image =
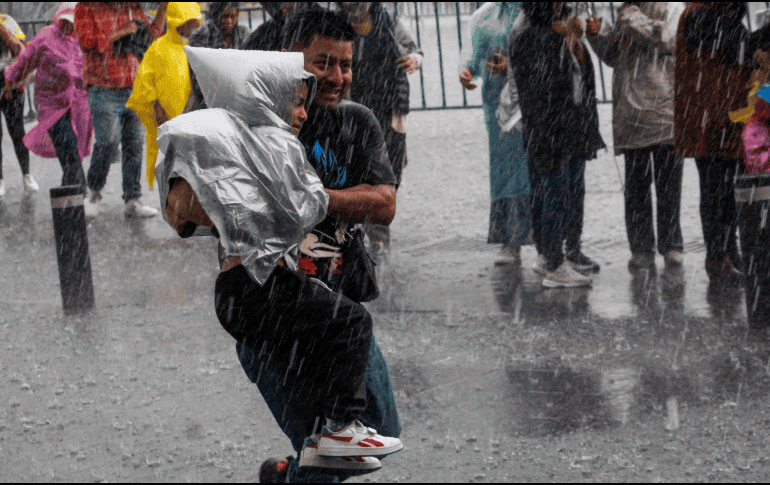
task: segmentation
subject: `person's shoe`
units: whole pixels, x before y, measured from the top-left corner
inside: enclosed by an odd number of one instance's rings
[[[646,270],[655,268],[655,257],[654,253],[650,253],[642,252],[642,253],[634,253],[628,263],[629,271]]]
[[[260,466],[259,477],[259,483],[286,483],[290,463],[294,460],[294,457],[290,456],[283,460],[279,460],[275,458],[269,458]]]
[[[521,261],[521,245],[507,245],[507,244],[502,247],[500,256],[495,260],[495,265],[519,264]]]
[[[681,251],[673,250],[664,254],[664,261],[666,266],[682,266],[684,263],[684,255]]]
[[[85,198],[84,203],[84,210],[86,218],[93,218],[98,214],[100,209],[99,204],[102,198],[100,192],[92,191],[90,195]]]
[[[566,288],[588,286],[592,284],[592,279],[581,274],[573,268],[569,262],[565,260],[554,272],[544,270],[542,285],[547,288]]]
[[[333,425],[330,419],[323,428],[318,443],[318,455],[325,457],[356,457],[385,456],[397,452],[403,448],[402,442],[397,438],[387,437],[377,434],[376,430],[367,427],[357,420],[342,427]]]
[[[740,285],[743,275],[733,264],[731,258],[726,256],[715,258],[707,258],[705,264],[707,274],[711,281],[722,286],[731,287],[736,287]]]
[[[0,179],[0,197],[2,197],[5,195],[6,191],[5,185],[3,179]]]
[[[24,187],[27,192],[36,192],[39,190],[39,186],[30,173],[23,176],[23,181]]]
[[[312,467],[339,470],[344,470],[347,476],[364,474],[373,472],[379,470],[382,466],[381,462],[376,458],[371,456],[356,456],[328,457],[319,455],[319,445],[315,443],[305,445],[301,452],[298,467]]]
[[[544,255],[539,254],[537,259],[535,263],[532,267],[532,269],[535,273],[539,275],[543,275],[545,271],[545,268],[547,264],[547,261]]]
[[[567,254],[566,259],[569,264],[577,271],[584,272],[600,272],[600,265],[591,259],[586,256],[581,252],[576,253],[571,253]]]
[[[142,205],[138,198],[127,201],[124,210],[124,214],[126,217],[143,218],[148,218],[156,216],[159,212],[157,210],[151,207]]]

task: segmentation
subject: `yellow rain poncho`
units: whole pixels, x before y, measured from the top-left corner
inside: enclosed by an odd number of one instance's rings
[[[127,107],[136,113],[146,128],[147,152],[147,178],[151,191],[154,185],[155,173],[155,164],[158,152],[157,137],[157,125],[155,116],[154,101],[158,101],[170,119],[182,114],[192,89],[187,58],[183,49],[188,43],[175,29],[190,20],[202,18],[199,5],[195,2],[169,2],[167,12],[167,33],[155,41],[146,52],[135,78],[132,94],[127,103]]]

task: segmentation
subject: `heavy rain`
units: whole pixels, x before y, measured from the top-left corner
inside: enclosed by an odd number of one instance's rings
[[[349,481],[353,482],[668,481],[763,481],[768,474],[770,427],[770,294],[767,214],[770,197],[770,6],[766,2],[709,4],[616,2],[514,3],[167,3],[76,4],[7,2],[0,5],[0,109],[3,115],[0,205],[0,481]]]

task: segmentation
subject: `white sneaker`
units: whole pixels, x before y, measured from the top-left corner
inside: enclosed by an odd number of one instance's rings
[[[351,471],[360,471],[361,474],[368,473],[378,470],[383,466],[377,458],[369,456],[363,457],[359,456],[353,457],[327,457],[318,455],[318,444],[314,443],[305,446],[301,451],[298,466],[301,467],[312,467]]]
[[[100,209],[99,203],[102,198],[100,193],[91,191],[90,196],[85,197],[84,204],[85,217],[89,218],[93,218],[99,213]]]
[[[332,430],[328,419],[327,424],[322,429],[321,435],[318,441],[318,455],[326,457],[354,457],[385,456],[403,449],[403,444],[398,438],[386,437],[377,434],[376,430],[364,426],[360,421],[356,420],[340,429]]]
[[[126,217],[145,218],[153,217],[157,215],[158,211],[151,207],[142,205],[139,199],[132,199],[127,202],[124,210],[124,214]]]
[[[0,179],[0,197],[2,197],[5,195],[6,191],[5,185],[3,179]]]
[[[27,192],[36,192],[40,189],[38,185],[30,173],[26,175],[24,175],[23,179],[24,187]]]
[[[543,275],[545,271],[545,268],[547,264],[547,261],[544,255],[539,254],[538,257],[537,261],[535,263],[532,267],[532,269],[535,273],[539,275]]]
[[[547,270],[543,272],[543,277],[542,286],[549,288],[564,288],[588,286],[592,283],[592,279],[579,273],[565,260],[555,271],[551,272]]]

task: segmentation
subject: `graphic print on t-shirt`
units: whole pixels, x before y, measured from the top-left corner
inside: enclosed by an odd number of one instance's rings
[[[312,148],[312,155],[314,159],[316,171],[325,188],[334,189],[340,189],[345,188],[345,183],[347,179],[347,167],[340,164],[335,154],[332,150],[328,150],[328,153],[323,149],[317,140]]]

